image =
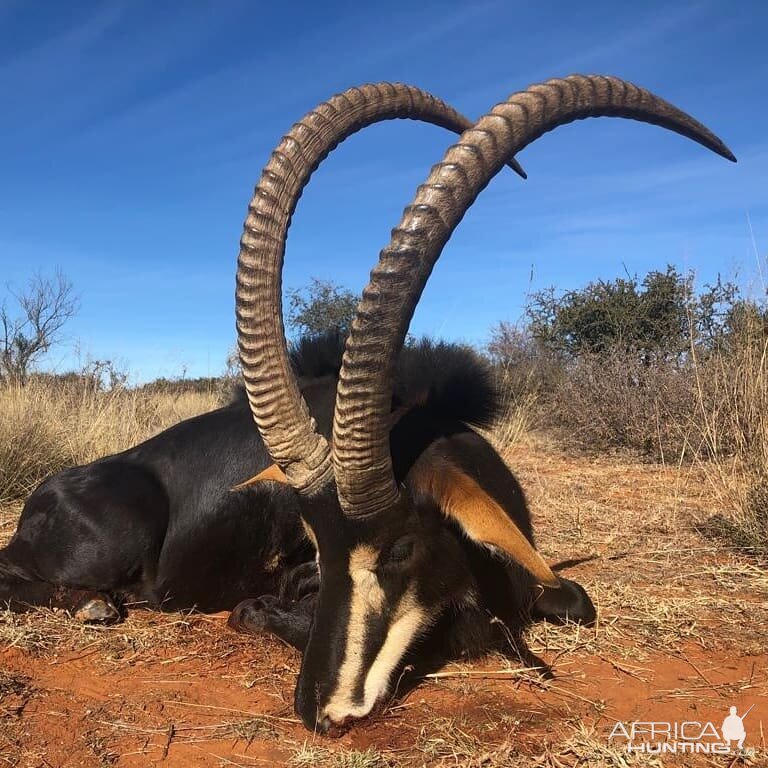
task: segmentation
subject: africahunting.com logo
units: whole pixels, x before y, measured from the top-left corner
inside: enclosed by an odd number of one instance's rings
[[[628,753],[667,754],[708,754],[723,755],[732,754],[755,755],[755,749],[743,746],[747,735],[744,722],[752,707],[739,716],[736,706],[731,706],[729,712],[718,729],[713,722],[686,721],[678,722],[648,721],[616,722],[607,738],[613,745],[623,740]]]

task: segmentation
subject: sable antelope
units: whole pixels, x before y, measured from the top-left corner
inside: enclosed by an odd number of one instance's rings
[[[19,609],[36,605],[63,607],[90,621],[118,619],[120,605],[129,599],[168,609],[196,607],[206,611],[228,609],[247,597],[279,594],[287,600],[295,583],[306,589],[305,575],[314,569],[314,552],[299,521],[297,495],[288,488],[230,488],[272,463],[257,430],[253,428],[244,397],[228,406],[184,422],[127,451],[58,473],[41,484],[26,502],[13,539],[0,553],[0,603]],[[352,89],[329,100],[312,113],[314,121],[329,115],[329,126],[342,119],[345,131],[330,134],[336,139],[292,180],[298,184],[291,211],[305,182],[325,154],[348,135],[377,121],[396,118],[423,120],[459,133],[472,124],[443,102],[414,87],[383,85]],[[330,435],[333,401],[341,355],[338,339],[303,344],[294,359],[303,391],[326,435]],[[307,127],[298,123],[275,151],[273,162],[289,161]],[[454,421],[467,417],[467,406],[457,401],[452,405]],[[467,380],[466,372],[456,372],[453,388]],[[423,385],[428,389],[441,383],[439,374]],[[466,397],[485,392],[470,384]],[[508,165],[525,175],[513,157]],[[405,394],[397,407],[404,408],[409,404]],[[480,413],[485,405],[481,402],[472,406]],[[402,392],[410,391],[406,380]]]
[[[355,126],[353,121],[321,109],[306,115],[293,139],[283,143],[266,168],[252,200],[242,236],[237,279],[237,311],[240,353],[247,394],[257,425],[276,467],[262,474],[263,480],[289,483],[300,496],[299,515],[318,553],[320,583],[295,693],[295,709],[309,729],[323,730],[366,715],[387,696],[407,657],[433,640],[454,652],[453,639],[465,640],[463,649],[482,647],[491,640],[486,611],[502,616],[513,632],[519,632],[531,618],[522,607],[538,583],[554,605],[565,590],[533,547],[529,522],[515,513],[512,477],[486,442],[474,432],[447,421],[431,427],[431,440],[418,439],[403,462],[397,431],[421,418],[418,406],[404,412],[394,424],[391,406],[397,361],[416,304],[445,243],[473,201],[508,159],[548,130],[575,120],[603,115],[625,117],[655,124],[686,136],[731,161],[736,158],[705,126],[648,91],[613,77],[575,75],[533,86],[501,103],[464,133],[421,185],[372,272],[347,341],[336,395],[332,444],[316,424],[291,373],[279,307],[285,237],[295,202],[309,170]],[[250,601],[236,608],[231,621],[244,629],[286,619],[270,602]]]
[[[238,326],[247,393],[264,442],[252,437],[254,481],[222,501],[222,490],[248,474],[242,453],[235,456],[219,432],[202,453],[199,423],[192,419],[133,450],[57,476],[32,494],[10,546],[0,553],[0,598],[19,602],[71,604],[82,597],[75,590],[136,590],[154,603],[173,605],[188,585],[208,589],[208,574],[220,588],[213,600],[263,592],[267,596],[238,605],[230,622],[244,631],[269,629],[305,651],[296,692],[296,707],[307,727],[325,729],[350,717],[364,716],[386,694],[395,670],[409,660],[426,661],[478,653],[516,636],[536,616],[590,620],[595,612],[585,592],[576,584],[555,577],[533,547],[530,521],[519,486],[492,448],[469,426],[492,412],[493,394],[475,389],[483,371],[465,360],[469,377],[436,378],[451,353],[420,353],[430,374],[406,397],[392,397],[410,379],[396,375],[394,363],[426,274],[410,285],[407,272],[389,274],[388,291],[403,290],[409,304],[394,303],[375,281],[388,282],[387,268],[377,270],[360,307],[338,388],[332,453],[328,444],[334,385],[294,380],[279,310],[281,268],[288,223],[301,192],[317,164],[346,136],[375,120],[407,116],[428,119],[437,102],[409,87],[381,85],[352,90],[308,114],[278,146],[256,190],[242,240],[238,276]],[[485,140],[499,143],[494,154],[471,130],[453,153],[475,155],[479,168],[456,161],[443,166],[447,181],[460,182],[456,198],[449,184],[435,183],[430,190],[453,207],[471,202],[461,185],[477,185],[472,198],[500,166],[503,143],[524,145],[559,122],[600,114],[620,114],[665,125],[729,156],[723,145],[699,124],[667,104],[635,88],[628,99],[620,80],[583,78],[581,98],[558,112],[538,110],[536,88],[510,99],[512,117],[502,113],[495,131],[480,125]],[[440,248],[450,233],[431,219],[415,243]],[[227,436],[238,433],[233,410],[198,417],[208,427],[227,425]],[[375,317],[388,341],[381,347],[363,332]],[[84,615],[98,617],[110,603],[102,596],[85,604]],[[365,415],[351,432],[349,416],[355,397],[362,398]],[[275,561],[269,531],[290,531]],[[436,210],[410,208],[420,226]],[[387,495],[372,500],[384,477],[391,482]],[[571,79],[539,88],[569,89]],[[380,365],[378,391],[369,380]],[[310,559],[310,552],[317,554],[322,579]],[[365,386],[355,394],[357,369]],[[376,442],[386,426],[386,449]],[[520,120],[530,111],[533,127]],[[299,520],[312,544],[302,538]]]

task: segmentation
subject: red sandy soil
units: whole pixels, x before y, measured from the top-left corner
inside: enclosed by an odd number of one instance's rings
[[[256,656],[251,643],[235,638],[230,655],[221,656],[215,642],[196,647],[193,659],[184,646],[165,647],[155,658],[114,670],[96,665],[86,651],[44,660],[12,648],[0,654],[4,670],[26,681],[29,687],[23,694],[4,698],[3,711],[20,720],[17,738],[24,744],[18,766],[93,766],[114,764],[126,768],[160,764],[170,767],[220,765],[227,759],[237,764],[284,763],[307,738],[325,746],[328,740],[310,735],[294,719],[291,706],[293,676],[298,667],[298,656],[270,639],[260,642]],[[392,757],[419,758],[414,748],[422,731],[438,720],[437,737],[446,726],[464,729],[491,747],[507,741],[530,756],[568,736],[576,719],[593,728],[606,739],[615,721],[713,721],[718,728],[731,703],[737,700],[740,711],[754,704],[756,730],[766,711],[766,654],[738,659],[692,647],[682,656],[654,654],[639,667],[621,667],[599,658],[574,656],[548,689],[508,679],[472,679],[470,690],[427,683],[388,712],[361,723],[329,746],[363,750],[372,746]],[[214,725],[265,715],[277,718],[263,722],[266,733],[248,743],[232,734],[216,739]],[[472,667],[473,671],[499,669],[483,663]],[[215,633],[227,633],[222,621]]]
[[[555,767],[625,765],[620,752],[604,752],[615,721],[712,721],[718,729],[730,706],[754,707],[746,720],[748,745],[761,752],[746,764],[767,765],[764,739],[768,738],[768,595],[764,567],[697,536],[688,523],[708,502],[702,479],[622,460],[575,458],[532,445],[527,452],[513,455],[535,511],[542,549],[552,561],[587,554],[595,558],[565,572],[585,585],[599,604],[601,616],[597,628],[536,628],[530,646],[555,669],[552,682],[514,673],[501,657],[448,668],[446,677],[427,680],[384,712],[359,723],[337,740],[312,735],[296,721],[291,702],[300,656],[275,639],[238,636],[226,628],[225,615],[161,615],[135,610],[124,625],[90,630],[71,644],[65,638],[72,625],[66,617],[47,614],[23,619],[20,626],[63,635],[65,642],[51,646],[22,639],[0,646],[0,764],[23,768],[115,765],[121,768],[209,766],[296,765],[376,766],[393,765],[538,765]],[[638,765],[735,765],[734,757],[664,757],[661,763],[645,758]]]

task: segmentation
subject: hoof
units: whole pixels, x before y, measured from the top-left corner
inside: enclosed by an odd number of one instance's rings
[[[74,611],[74,618],[83,623],[91,623],[108,624],[116,622],[120,619],[120,614],[118,610],[109,598],[98,596],[86,600]]]
[[[560,577],[560,590],[544,590],[537,598],[533,607],[533,619],[544,619],[552,623],[561,624],[572,622],[579,623],[591,627],[595,622],[597,614],[595,607],[585,589],[579,583]]]
[[[268,618],[267,610],[278,602],[274,597],[266,596],[261,598],[244,600],[233,609],[228,620],[228,626],[235,631],[251,634],[259,633],[265,631]]]
[[[301,601],[305,597],[319,593],[320,579],[318,567],[314,560],[301,564],[283,575],[279,589],[279,597],[283,605]]]

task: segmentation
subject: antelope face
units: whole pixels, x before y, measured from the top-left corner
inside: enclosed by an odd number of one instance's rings
[[[557,588],[560,583],[505,509],[458,462],[457,452],[467,443],[460,437],[438,440],[424,452],[409,471],[395,504],[373,516],[345,516],[331,495],[327,504],[312,503],[303,513],[305,528],[318,549],[321,580],[313,627],[304,656],[295,699],[296,710],[308,728],[327,731],[330,726],[367,715],[393,692],[405,653],[425,635],[447,607],[472,599],[474,580],[461,538],[492,548],[526,568],[538,583]]]
[[[460,600],[468,592],[472,577],[457,536],[441,523],[432,503],[402,505],[387,516],[365,520],[313,515],[304,522],[312,531],[318,547],[321,582],[312,632],[303,659],[295,697],[296,710],[308,728],[324,732],[351,719],[365,717],[392,694],[405,654],[431,626],[450,602]]]
[[[292,376],[284,337],[280,303],[282,268],[287,229],[299,197],[312,172],[332,149],[359,128],[385,118],[412,117],[463,130],[467,122],[439,101],[408,86],[383,84],[352,89],[311,111],[276,148],[259,182],[244,226],[237,273],[237,318],[243,375],[253,414],[270,455],[284,473],[267,479],[289,482],[308,504],[305,522],[318,547],[321,578],[319,602],[296,693],[296,708],[307,726],[324,728],[368,713],[386,694],[406,650],[424,633],[444,605],[461,593],[464,574],[447,538],[448,527],[424,522],[449,517],[468,538],[506,554],[529,571],[540,585],[561,586],[526,535],[473,477],[443,454],[424,464],[420,449],[412,453],[418,460],[403,486],[390,454],[391,408],[396,362],[416,306],[444,245],[475,199],[507,160],[541,135],[574,120],[603,115],[628,117],[671,129],[734,161],[731,151],[705,127],[669,103],[632,84],[612,77],[574,75],[533,86],[509,97],[462,134],[416,192],[373,269],[347,340],[335,401],[332,442],[319,432]],[[338,495],[338,503],[327,502],[329,494]]]

